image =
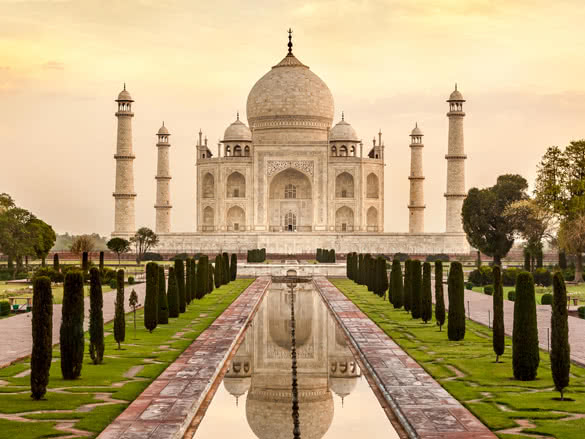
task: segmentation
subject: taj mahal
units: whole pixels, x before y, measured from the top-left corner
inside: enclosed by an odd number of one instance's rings
[[[268,253],[289,254],[313,253],[317,247],[333,248],[342,253],[353,251],[379,253],[405,252],[411,254],[439,253],[460,254],[470,252],[461,224],[461,208],[465,195],[465,160],[463,126],[465,101],[456,86],[447,101],[449,130],[446,154],[447,175],[446,190],[446,221],[444,233],[425,233],[424,220],[425,213],[423,159],[423,132],[417,124],[410,134],[411,165],[408,178],[410,183],[409,222],[409,233],[384,233],[384,178],[385,148],[381,130],[367,147],[342,113],[341,120],[334,124],[334,98],[326,83],[293,54],[292,38],[289,31],[288,54],[255,83],[247,97],[247,124],[238,116],[227,128],[214,155],[200,129],[195,141],[196,209],[196,231],[176,232],[171,230],[171,180],[170,167],[171,133],[164,123],[157,132],[156,213],[155,231],[161,239],[156,251],[175,252],[244,252],[248,249],[266,248]],[[116,163],[114,236],[130,237],[136,230],[133,166],[132,122],[134,101],[125,87],[116,100],[118,121]]]

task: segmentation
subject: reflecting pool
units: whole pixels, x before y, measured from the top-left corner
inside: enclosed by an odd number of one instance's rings
[[[230,364],[225,376],[195,433],[194,438],[283,439],[299,438],[309,439],[399,438],[351,352],[342,329],[337,324],[311,282],[292,284],[274,282],[268,291]],[[296,367],[298,403],[298,435],[293,435],[293,373],[291,353],[293,349],[291,306],[294,300],[294,344],[297,360]]]

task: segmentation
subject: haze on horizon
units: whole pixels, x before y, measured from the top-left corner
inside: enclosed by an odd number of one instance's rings
[[[247,95],[254,83],[286,54],[287,28],[293,27],[294,54],[325,81],[334,95],[337,123],[342,112],[363,139],[365,152],[381,127],[386,147],[385,192],[385,232],[408,231],[409,134],[417,121],[423,130],[426,215],[426,232],[444,232],[447,134],[446,101],[456,81],[465,98],[466,177],[467,187],[492,185],[501,173],[519,173],[533,183],[537,165],[546,148],[585,137],[585,31],[585,3],[580,0],[543,1],[459,0],[332,0],[288,2],[263,0],[202,2],[153,0],[0,0],[0,126],[3,142],[0,190],[53,226],[57,232],[109,234],[113,228],[116,125],[114,100],[125,82],[134,100],[134,135],[137,226],[154,227],[155,210],[156,133],[163,120],[172,134],[171,163],[172,231],[182,232],[195,230],[195,140],[201,127],[213,150],[238,110],[244,120]]]

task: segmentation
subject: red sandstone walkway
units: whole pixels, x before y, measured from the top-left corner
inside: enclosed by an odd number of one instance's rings
[[[493,319],[493,300],[492,296],[469,290],[465,290],[465,305],[466,311],[471,320],[487,326],[491,326],[490,319]],[[585,320],[574,317],[569,317],[569,340],[571,348],[571,359],[576,363],[585,367]],[[550,331],[551,325],[551,307],[548,305],[537,305],[537,319],[539,339],[539,344],[542,349],[548,350],[548,336],[547,331]],[[504,299],[504,310],[505,334],[512,336],[514,303]],[[445,299],[446,305],[448,308],[448,296],[445,284]]]
[[[31,323],[32,313],[21,314],[0,320],[0,334],[3,334],[0,352],[0,368],[8,365],[17,360],[30,355],[32,350],[32,332]],[[115,312],[115,291],[104,293],[103,300],[103,313],[105,322],[113,320]],[[131,311],[127,301],[133,288],[138,296],[140,305],[144,303],[145,287],[145,283],[125,287],[125,307],[127,311]],[[53,310],[53,341],[56,345],[59,341],[59,333],[61,321],[61,315],[62,305],[54,305]],[[85,329],[88,330],[89,320],[89,297],[85,297]]]
[[[315,278],[315,283],[322,296],[348,335],[350,340],[372,372],[384,394],[385,398],[411,437],[423,439],[496,439],[495,435],[434,380],[422,367],[411,358],[370,319],[324,277]]]
[[[166,439],[182,437],[205,397],[241,336],[270,284],[270,277],[260,277],[255,281],[183,352],[176,361],[172,364],[111,424],[97,437],[100,439]]]

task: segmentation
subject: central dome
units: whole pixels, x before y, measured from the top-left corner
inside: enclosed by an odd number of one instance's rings
[[[334,107],[333,96],[325,83],[305,65],[301,62],[290,52],[282,61],[275,66],[259,80],[254,85],[248,96],[247,103],[247,113],[249,126],[253,130],[308,129],[326,132],[332,124],[334,113]]]

